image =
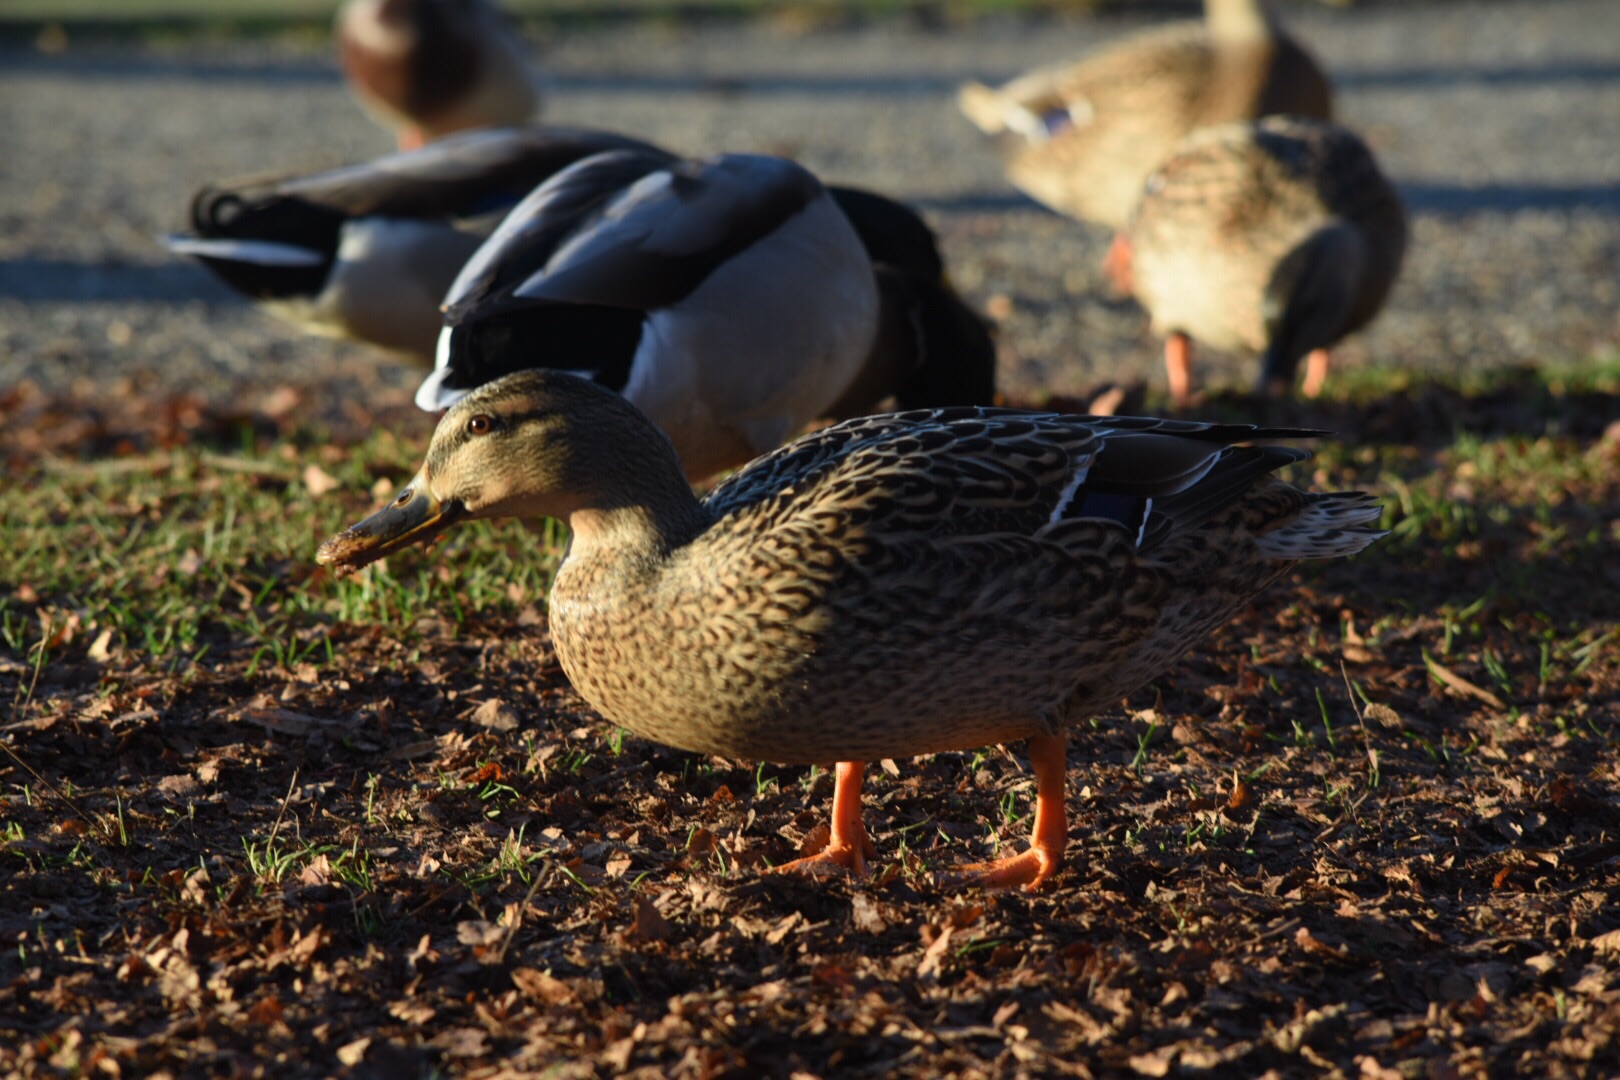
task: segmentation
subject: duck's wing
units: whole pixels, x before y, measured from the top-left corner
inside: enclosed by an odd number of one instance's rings
[[[390,155],[365,163],[278,182],[277,192],[339,211],[350,217],[376,215],[419,219],[475,216],[493,209],[509,209],[536,187],[581,159],[613,150],[634,151],[673,160],[671,155],[641,140],[607,131],[551,125],[525,125],[467,132],[439,140],[419,149]]]
[[[559,366],[586,374],[617,389],[623,387],[645,316],[680,303],[728,260],[762,242],[824,192],[812,174],[786,159],[736,154],[700,160],[673,160],[661,153],[627,150],[595,155],[563,170],[521,202],[463,268],[445,298],[446,331],[435,372],[417,393],[418,404],[428,409],[445,407],[466,390],[524,367]],[[503,348],[485,347],[490,336],[501,338]]]
[[[943,280],[945,270],[936,235],[916,211],[901,203],[865,189],[832,185],[826,189],[846,218],[850,221],[872,261],[936,282]]]
[[[337,254],[345,223],[363,217],[445,222],[445,227],[485,232],[533,188],[577,160],[606,150],[631,148],[653,156],[664,152],[629,137],[589,129],[533,125],[466,133],[415,150],[308,176],[251,178],[206,186],[193,197],[190,210],[191,232],[164,238],[169,250],[203,260],[234,287],[257,298],[318,293]]]
[[[1179,531],[1196,526],[1238,498],[1261,476],[1309,454],[1293,448],[1239,446],[1251,440],[1313,436],[1314,431],[1141,418],[1070,416],[988,408],[953,408],[865,418],[823,429],[758,460],[714,489],[705,502],[717,519],[735,513],[773,522],[803,515],[857,526],[867,536],[989,539],[999,536],[1047,539],[1060,544],[1073,524],[1105,522],[1126,531],[1140,547],[1151,547]]]

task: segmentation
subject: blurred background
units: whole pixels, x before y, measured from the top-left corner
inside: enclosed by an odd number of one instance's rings
[[[207,181],[256,173],[304,172],[377,157],[393,144],[345,95],[330,41],[333,4],[313,0],[0,0],[0,387],[102,394],[135,388],[249,402],[289,384],[404,403],[420,375],[372,350],[304,335],[256,310],[195,265],[167,254],[156,238],[183,226],[190,193]],[[1197,4],[862,0],[828,3],[511,0],[542,72],[546,122],[598,126],[644,137],[686,154],[752,149],[798,157],[828,181],[866,185],[919,207],[939,233],[957,288],[998,323],[1002,386],[1016,400],[1083,396],[1107,380],[1162,379],[1160,346],[1139,307],[1107,290],[1100,268],[1109,234],[1048,212],[1007,184],[997,154],[955,108],[955,87],[966,78],[998,83],[1034,65],[1071,57],[1166,19],[1196,17]],[[1610,0],[1420,0],[1332,6],[1303,0],[1278,5],[1294,34],[1317,54],[1337,85],[1340,118],[1365,136],[1408,202],[1414,227],[1405,269],[1384,315],[1338,350],[1342,371],[1373,367],[1452,375],[1522,364],[1612,360],[1620,343],[1620,5]],[[1211,384],[1249,384],[1253,360],[1213,355],[1201,366]]]

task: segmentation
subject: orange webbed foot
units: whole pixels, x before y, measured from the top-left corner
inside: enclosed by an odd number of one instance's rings
[[[983,863],[972,864],[939,875],[944,884],[990,888],[1022,887],[1027,891],[1036,891],[1061,868],[1067,841],[1067,827],[1065,797],[1066,739],[1064,735],[1041,735],[1029,738],[1028,752],[1037,783],[1034,825],[1029,849],[1019,854]]]
[[[950,885],[996,889],[1021,887],[1030,892],[1038,891],[1062,866],[1062,851],[1052,852],[1039,847],[1032,847],[1022,853],[987,862],[966,865],[941,875],[941,880]]]
[[[820,852],[767,869],[767,873],[799,873],[818,878],[845,872],[861,879],[869,876],[868,859],[876,858],[876,849],[866,833],[861,817],[860,796],[864,771],[864,762],[838,762],[835,771],[835,789],[829,839],[827,844]]]

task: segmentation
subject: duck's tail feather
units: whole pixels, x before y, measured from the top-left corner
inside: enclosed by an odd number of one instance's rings
[[[1372,494],[1357,491],[1308,495],[1306,507],[1290,522],[1257,537],[1258,550],[1268,557],[1282,560],[1321,559],[1347,556],[1357,553],[1388,533],[1367,526],[1381,518],[1383,507]]]
[[[978,82],[968,82],[959,87],[957,99],[959,109],[969,120],[987,134],[992,136],[1002,134],[1008,130],[1007,105],[1000,91]]]
[[[989,323],[969,307],[945,281],[913,277],[910,282],[915,303],[909,314],[916,334],[916,364],[896,389],[896,406],[902,410],[923,407],[994,404],[997,354]]]
[[[209,238],[178,234],[172,234],[161,238],[172,253],[211,260],[248,264],[259,266],[290,268],[323,266],[330,257],[324,252],[292,244],[266,240],[227,238]]]

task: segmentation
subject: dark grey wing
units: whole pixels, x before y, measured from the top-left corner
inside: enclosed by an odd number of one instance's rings
[[[278,182],[276,191],[339,211],[350,217],[373,215],[410,218],[469,217],[511,207],[544,181],[583,158],[614,150],[630,150],[675,161],[663,150],[632,137],[591,129],[544,125],[528,125],[467,132],[443,139],[416,150],[390,155],[367,163]]]
[[[520,286],[545,274],[561,247],[572,237],[599,227],[606,206],[639,180],[666,167],[673,160],[661,151],[621,150],[592,155],[565,168],[533,190],[508,215],[460,271],[443,301],[449,325],[487,318],[526,303],[513,298]]]
[[[824,192],[811,173],[786,159],[757,155],[729,154],[702,160],[685,160],[651,171],[601,206],[576,228],[547,264],[516,289],[514,296],[544,302],[602,304],[648,311],[670,306],[692,293],[719,266],[762,241]]]

